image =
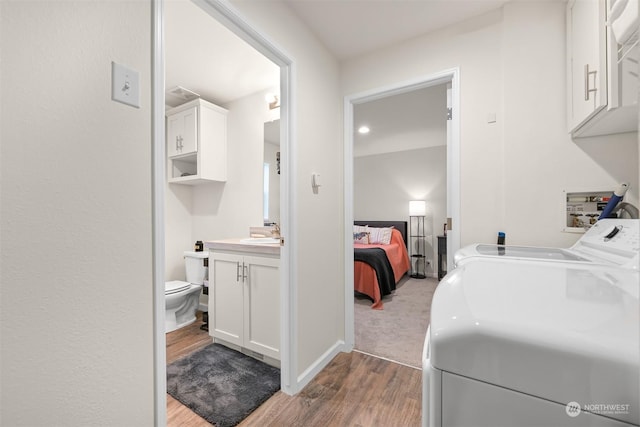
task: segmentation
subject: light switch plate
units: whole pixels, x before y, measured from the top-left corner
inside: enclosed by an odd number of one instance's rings
[[[120,64],[112,62],[112,100],[119,102],[138,108],[140,107],[139,97],[140,99],[139,73]]]

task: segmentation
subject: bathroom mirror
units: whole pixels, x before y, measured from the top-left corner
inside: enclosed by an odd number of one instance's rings
[[[273,120],[264,124],[264,151],[263,174],[263,212],[264,224],[280,223],[280,120]]]

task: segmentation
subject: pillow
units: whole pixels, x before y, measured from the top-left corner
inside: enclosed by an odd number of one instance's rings
[[[390,244],[392,233],[393,227],[385,228],[376,228],[370,227],[368,230],[370,234],[370,244],[383,244],[387,245]]]
[[[364,226],[358,225],[354,225],[353,228],[353,232],[355,233],[364,232],[368,232],[368,228],[370,228],[366,225]]]
[[[354,243],[365,244],[370,244],[370,233],[368,232],[362,231],[360,232],[354,232],[353,235],[354,239]]]

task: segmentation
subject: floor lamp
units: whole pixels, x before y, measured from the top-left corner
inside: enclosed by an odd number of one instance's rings
[[[411,278],[426,279],[425,234],[425,228],[424,223],[426,211],[426,201],[409,201],[409,207],[410,223],[409,227],[410,231],[410,239],[411,259],[412,263],[411,270]]]

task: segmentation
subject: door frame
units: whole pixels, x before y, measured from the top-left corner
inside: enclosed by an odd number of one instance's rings
[[[297,258],[296,254],[297,216],[293,202],[296,188],[295,136],[296,64],[292,56],[251,25],[225,0],[191,0],[217,21],[242,39],[270,60],[280,67],[280,100],[281,176],[280,224],[282,236],[286,238],[286,244],[280,247],[280,330],[281,390],[290,395],[298,393],[297,370],[297,332],[296,291],[294,278],[296,273]],[[154,403],[155,413],[154,426],[166,426],[166,340],[164,327],[165,305],[164,291],[165,271],[165,232],[164,198],[166,174],[165,130],[165,113],[164,0],[152,0],[152,38],[153,42],[152,61],[152,150],[153,282],[154,384]]]
[[[354,106],[360,104],[437,85],[451,83],[451,98],[452,118],[447,128],[447,215],[451,220],[452,227],[447,231],[447,265],[452,265],[453,254],[460,248],[460,71],[457,67],[407,81],[401,82],[346,96],[344,100],[344,173],[345,186],[344,195],[344,221],[345,285],[345,351],[351,351],[354,347],[355,342],[354,311],[354,294],[353,290],[354,274],[353,240],[352,236],[353,224],[353,182]],[[443,105],[443,114],[445,114],[446,105]]]

